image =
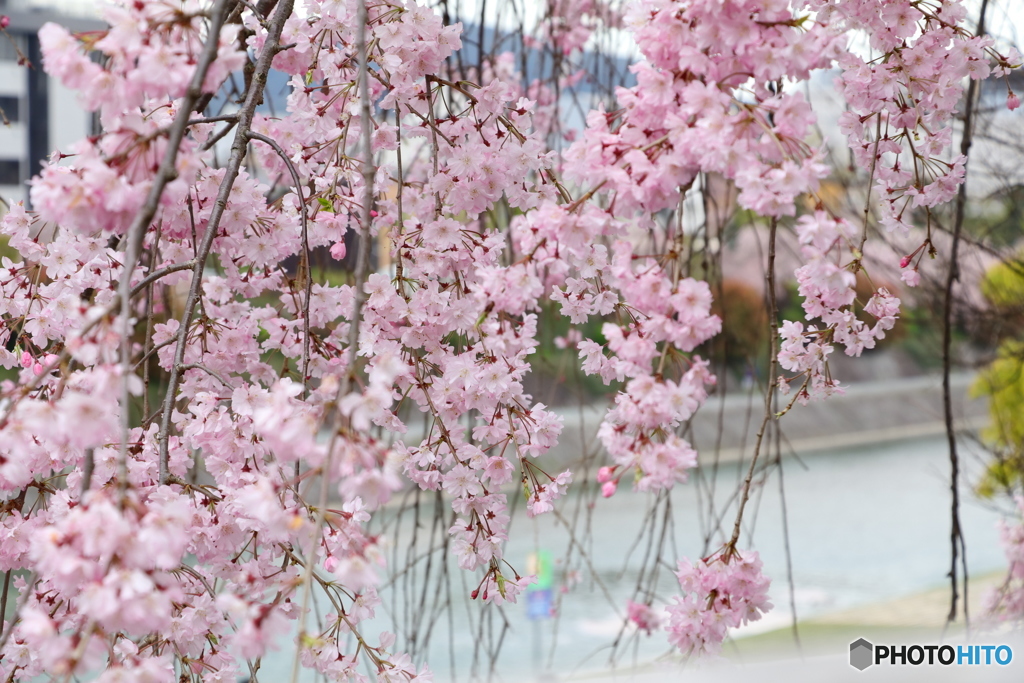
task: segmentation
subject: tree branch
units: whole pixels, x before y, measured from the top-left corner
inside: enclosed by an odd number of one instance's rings
[[[951,584],[950,610],[947,616],[947,625],[956,619],[958,599],[958,558],[963,564],[964,614],[965,626],[969,629],[969,613],[967,604],[968,576],[966,553],[959,512],[959,461],[951,392],[953,286],[959,278],[958,251],[965,215],[967,196],[966,174],[970,148],[972,144],[974,120],[979,90],[978,81],[972,79],[968,87],[960,152],[965,157],[964,168],[964,180],[959,188],[956,201],[952,243],[944,297],[943,320],[942,359],[943,366],[942,377],[943,408],[951,471],[950,479],[951,501],[951,527],[950,531],[951,561],[949,576]],[[977,33],[979,37],[985,35],[985,21],[989,0],[982,0],[979,16]]]
[[[302,259],[305,265],[305,274],[303,310],[302,382],[304,390],[308,390],[308,369],[310,350],[309,315],[312,283],[312,269],[310,261],[308,238],[308,212],[302,188],[301,180],[295,165],[276,141],[268,137],[250,130],[247,135],[252,139],[260,141],[271,147],[283,161],[288,169],[296,189],[299,205],[301,219]]]
[[[278,4],[270,24],[269,34],[256,65],[252,86],[246,94],[246,99],[242,108],[238,113],[238,120],[228,165],[209,218],[207,228],[196,256],[190,288],[176,337],[175,358],[170,372],[158,437],[159,451],[159,483],[166,484],[168,472],[168,447],[172,414],[181,375],[188,332],[199,297],[203,271],[227,204],[231,189],[237,177],[247,150],[250,129],[257,105],[262,98],[262,94],[273,57],[277,54],[284,23],[292,13],[293,0],[284,0]]]
[[[119,486],[122,498],[127,486],[127,448],[130,414],[129,376],[131,372],[130,282],[139,257],[146,230],[156,214],[161,197],[167,184],[177,177],[176,160],[195,104],[202,94],[202,87],[210,66],[216,58],[219,45],[220,34],[229,0],[218,0],[212,9],[207,40],[185,95],[180,103],[177,114],[168,134],[167,149],[144,204],[126,234],[127,239],[123,268],[119,284],[121,343],[120,347],[121,383],[121,434],[118,467]]]

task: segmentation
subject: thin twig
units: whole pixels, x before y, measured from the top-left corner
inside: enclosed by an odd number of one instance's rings
[[[143,339],[143,350],[144,356],[152,344],[152,337],[154,324],[153,307],[153,284],[148,282],[145,286],[145,310],[144,314],[145,328]],[[142,397],[142,407],[141,416],[146,416],[150,411],[150,364],[146,363],[142,367],[142,380],[143,384]],[[159,246],[162,230],[158,228],[149,252],[148,269],[152,271],[159,253]],[[143,430],[147,427],[144,423]]]
[[[369,268],[370,234],[374,196],[374,180],[376,173],[373,161],[372,139],[371,135],[372,113],[368,81],[369,59],[366,42],[367,16],[366,0],[360,0],[357,8],[356,53],[359,61],[357,86],[360,94],[360,123],[363,155],[362,172],[364,182],[359,245],[355,275],[353,315],[350,321],[349,336],[347,352],[349,356],[333,407],[335,414],[335,425],[331,432],[327,453],[321,474],[320,498],[312,531],[313,537],[303,576],[298,644],[293,662],[291,682],[298,683],[300,655],[307,632],[306,621],[311,596],[316,539],[321,532],[324,522],[333,456],[341,425],[340,400],[349,393],[355,372],[361,314],[366,297],[362,287]]]
[[[258,59],[253,76],[252,86],[240,111],[228,164],[209,218],[205,234],[196,256],[189,292],[177,332],[175,354],[168,381],[158,438],[159,450],[159,480],[161,484],[167,482],[171,419],[183,365],[188,332],[199,296],[206,261],[219,230],[220,223],[233,185],[237,177],[248,146],[250,127],[258,104],[261,100],[273,57],[277,54],[284,23],[291,16],[294,0],[282,0],[274,11],[264,48]]]
[[[220,374],[206,366],[200,363],[194,363],[181,366],[181,372],[183,373],[192,369],[198,369],[208,374],[218,380],[229,389],[233,389],[234,385],[229,382]]]
[[[94,448],[85,448],[84,461],[82,475],[81,490],[79,498],[80,501],[84,499],[86,493],[89,489],[91,485],[91,481],[94,470]]]
[[[304,391],[308,390],[308,370],[310,351],[309,315],[312,284],[312,266],[310,262],[308,240],[308,212],[302,188],[301,180],[295,165],[276,141],[268,137],[250,130],[248,134],[249,138],[263,142],[272,148],[285,164],[294,183],[299,205],[301,222],[302,258],[305,265],[305,275],[303,309],[302,379]]]
[[[132,298],[144,290],[147,286],[168,275],[177,272],[194,268],[196,264],[195,258],[191,260],[165,267],[153,272],[133,287],[130,294]]]
[[[140,254],[145,234],[156,213],[166,185],[177,177],[176,161],[194,106],[202,94],[202,87],[210,66],[216,58],[228,0],[218,0],[212,9],[207,40],[185,95],[180,103],[176,117],[168,133],[167,149],[144,204],[126,233],[127,240],[123,268],[119,285],[120,305],[120,327],[122,335],[120,347],[121,383],[121,434],[118,464],[119,489],[122,500],[127,488],[127,445],[130,426],[130,402],[129,379],[131,372],[131,348],[130,305],[131,279]]]
[[[757,435],[750,465],[743,486],[731,539],[726,545],[726,557],[735,553],[740,534],[741,524],[745,507],[749,499],[753,477],[768,423],[773,415],[773,400],[777,383],[776,379],[778,323],[777,318],[777,301],[775,283],[775,269],[777,218],[772,217],[769,226],[768,263],[766,278],[769,313],[770,335],[769,363],[764,413]]]
[[[35,584],[37,580],[37,574],[34,572],[29,575],[25,583],[26,588],[20,597],[16,606],[15,612],[7,628],[0,637],[0,652],[3,652],[5,646],[13,633],[22,613],[24,607],[32,593]],[[2,622],[0,622],[0,627],[2,627]]]
[[[952,357],[952,316],[954,284],[959,278],[958,249],[965,216],[965,210],[967,198],[966,183],[967,162],[973,139],[974,118],[979,90],[978,81],[971,80],[967,92],[960,152],[964,159],[964,179],[958,190],[948,271],[946,280],[943,312],[942,375],[943,407],[951,470],[950,480],[951,500],[951,527],[950,531],[951,557],[949,576],[951,584],[950,608],[946,621],[947,625],[956,620],[958,600],[958,575],[957,564],[962,552],[965,627],[969,629],[969,614],[967,602],[968,578],[966,551],[959,511],[959,459],[954,418],[952,407],[951,373]],[[985,20],[989,0],[982,0],[979,16],[977,36],[985,36]]]
[[[219,122],[237,122],[238,118],[238,114],[229,114],[225,115],[221,115],[195,119],[190,119],[187,124],[188,126],[192,126],[201,124]]]

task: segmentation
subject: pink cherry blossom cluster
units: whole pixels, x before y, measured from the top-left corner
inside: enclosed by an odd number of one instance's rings
[[[721,330],[708,283],[692,277],[685,235],[659,225],[701,174],[721,174],[736,183],[741,205],[765,217],[791,216],[827,171],[809,138],[814,113],[792,85],[847,55],[842,27],[891,31],[858,3],[813,3],[815,16],[783,0],[664,0],[637,4],[627,17],[645,59],[633,67],[639,85],[618,90],[619,110],[590,112],[586,130],[563,157],[548,149],[560,87],[583,76],[558,73],[559,84],[520,85],[508,54],[483,61],[474,83],[454,73],[462,29],[413,1],[240,3],[196,2],[128,2],[107,9],[110,29],[77,35],[50,24],[41,31],[44,67],[98,113],[102,131],[53,156],[31,186],[32,211],[13,205],[1,230],[22,259],[0,262],[0,365],[13,372],[0,388],[0,569],[32,571],[13,585],[21,606],[1,629],[0,679],[19,681],[103,670],[101,681],[233,680],[299,621],[299,662],[332,680],[364,680],[364,663],[383,680],[429,680],[386,632],[372,643],[360,631],[379,605],[385,540],[370,532],[371,516],[409,481],[450,501],[449,547],[461,568],[477,574],[471,596],[493,604],[516,601],[530,582],[506,561],[510,490],[521,490],[530,516],[550,512],[573,481],[573,471],[557,471],[542,458],[560,438],[562,418],[525,391],[543,303],[551,301],[574,326],[601,321],[601,337],[587,340],[575,329],[562,342],[578,350],[585,372],[622,385],[598,432],[610,461],[597,475],[607,497],[629,475],[638,491],[663,491],[685,480],[698,455],[681,434],[716,380],[697,350]],[[853,283],[859,264],[849,224],[820,212],[796,220],[805,265],[797,272],[808,320],[784,325],[783,367],[804,378],[804,393],[834,389],[825,364],[835,342],[856,356],[892,328],[900,303],[881,287],[857,311]],[[960,17],[900,1],[926,33],[877,43],[905,70],[893,76],[918,121],[884,98],[855,105],[897,130],[884,143],[902,144],[950,114],[920,89],[939,72],[947,96],[961,75],[981,72],[991,48],[955,27]],[[686,652],[714,652],[728,631],[769,609],[757,553],[737,554],[734,539],[726,552],[679,568],[682,597],[670,609],[670,640]],[[344,259],[354,231],[361,260],[371,244],[390,245],[390,268],[333,284],[315,281],[314,249]],[[885,200],[925,193],[928,207],[960,180],[952,165],[930,190],[899,179]],[[285,110],[257,114],[270,67],[290,78]],[[543,39],[565,54],[583,46],[586,32],[552,20]],[[614,15],[598,2],[551,3],[551,20],[577,13],[614,24]],[[313,631],[306,628],[313,590],[333,608]],[[660,625],[649,606],[632,604],[628,617],[645,631]],[[661,237],[663,253],[641,251],[637,233]],[[897,157],[877,136],[869,144]]]
[[[629,600],[627,603],[627,618],[640,630],[649,635],[655,630],[660,628],[662,621],[662,616],[650,605]]]
[[[201,52],[204,44],[209,6],[197,0],[181,2],[156,0],[104,7],[104,18],[111,27],[99,35],[88,35],[77,38],[55,23],[49,23],[40,30],[40,41],[45,54],[44,62],[48,72],[68,87],[79,92],[87,109],[99,112],[104,129],[126,128],[121,135],[110,136],[109,145],[125,144],[120,151],[130,155],[129,143],[136,126],[145,125],[139,110],[151,110],[153,101],[175,99],[184,95],[195,68],[196,55]],[[240,26],[226,23],[220,28],[217,57],[207,72],[201,88],[206,92],[215,92],[232,72],[241,68],[245,58],[244,50],[237,43]],[[98,51],[104,57],[102,65],[87,54],[88,50]],[[156,135],[150,143],[160,143]],[[108,154],[114,154],[114,147],[106,150]]]
[[[944,161],[952,140],[952,120],[963,93],[963,80],[1005,75],[1024,61],[1016,48],[1002,54],[995,49],[992,37],[975,37],[962,27],[967,11],[961,0],[937,0],[933,2],[879,2],[875,0],[811,0],[807,5],[827,17],[836,31],[860,30],[869,36],[872,53],[868,58],[846,50],[838,60],[844,72],[837,84],[849,107],[839,121],[860,168],[870,173],[881,212],[881,222],[888,230],[908,233],[915,208],[929,209],[952,199],[963,181],[965,159],[960,155]]]
[[[620,109],[614,112],[591,111],[583,137],[566,152],[568,177],[615,194],[614,211],[623,216],[636,210],[652,212],[677,205],[680,188],[688,188],[699,173],[719,173],[736,182],[742,205],[764,215],[793,215],[796,196],[815,189],[820,178],[828,173],[819,153],[804,139],[815,117],[800,92],[783,92],[778,84],[781,79],[805,80],[812,69],[826,67],[838,52],[840,40],[808,16],[794,16],[787,1],[742,0],[663,0],[633,5],[626,18],[646,59],[633,66],[638,85],[617,92]]]
[[[806,327],[802,321],[786,321],[781,328],[782,342],[778,356],[779,365],[795,375],[779,377],[779,389],[788,394],[790,381],[802,377],[796,399],[804,404],[813,397],[826,396],[840,389],[839,382],[828,373],[827,364],[834,343],[843,345],[847,355],[858,356],[866,349],[870,349],[893,327],[898,316],[900,301],[883,287],[878,288],[868,302],[862,304],[862,312],[875,318],[875,324],[869,325],[857,317],[855,310],[855,271],[861,267],[857,260],[843,263],[844,255],[855,248],[855,230],[845,219],[834,219],[823,211],[799,217],[795,227],[805,264],[795,272],[807,321],[821,320]]]
[[[1024,618],[1024,496],[1017,496],[1016,503],[1018,518],[1012,522],[1005,519],[1000,520],[999,525],[1000,538],[1009,567],[1005,581],[999,586],[989,591],[985,598],[985,611],[988,618],[995,621],[1018,621]]]
[[[517,464],[531,515],[549,510],[572,478],[568,472],[550,476],[532,461],[553,446],[562,426],[558,417],[523,393],[522,378],[529,368],[526,359],[536,346],[536,310],[542,291],[532,260],[510,265],[501,261],[506,237],[477,218],[503,196],[512,206],[526,211],[555,194],[552,182],[533,183],[548,163],[541,137],[531,129],[532,102],[521,98],[513,105],[516,88],[495,76],[483,87],[441,78],[443,60],[459,47],[457,27],[442,27],[436,15],[418,6],[405,11],[389,10],[372,22],[381,68],[378,74],[382,108],[395,111],[397,125],[380,123],[373,132],[374,150],[397,150],[398,126],[423,145],[403,150],[404,166],[381,164],[374,190],[385,190],[389,178],[400,178],[395,199],[379,199],[373,226],[392,237],[398,269],[394,280],[382,273],[371,274],[363,287],[366,297],[361,313],[360,354],[367,357],[368,384],[359,395],[343,399],[342,407],[358,431],[377,425],[399,434],[407,429],[394,410],[394,400],[401,395],[431,417],[430,434],[418,444],[396,443],[400,470],[421,488],[449,493],[459,517],[451,528],[452,547],[461,567],[486,571],[475,596],[487,601],[514,600],[525,579],[502,575],[502,546],[507,537],[507,495],[497,492],[513,479]],[[311,221],[335,232],[359,195],[362,179],[334,161],[354,132],[328,122],[350,109],[352,96],[329,85],[351,82],[351,65],[345,54],[324,57],[312,85],[305,68],[296,67],[289,107],[295,117],[257,122],[269,137],[290,141],[295,169],[314,183],[322,210],[315,211]],[[265,149],[267,165],[283,174],[286,169]],[[298,356],[299,336],[292,337],[292,356]],[[303,39],[319,45],[319,37]],[[307,117],[315,127],[300,124]]]
[[[528,46],[540,48],[549,47],[566,55],[582,50],[596,28],[601,27],[614,27],[621,22],[619,13],[611,3],[601,0],[547,0],[544,16],[538,26],[535,36],[529,36],[526,42]]]
[[[706,282],[674,276],[654,259],[635,258],[630,241],[614,239],[612,260],[600,238],[620,238],[626,236],[627,224],[592,205],[575,211],[550,202],[512,224],[519,248],[545,269],[552,284],[550,299],[558,303],[563,314],[578,325],[595,316],[617,315],[623,323],[603,323],[604,345],[586,338],[576,343],[585,373],[600,376],[605,383],[627,381],[599,429],[599,437],[615,464],[602,470],[601,481],[606,498],[614,493],[623,474],[634,473],[636,490],[650,491],[673,487],[674,483],[686,480],[688,470],[696,465],[696,451],[672,431],[694,413],[707,396],[705,385],[715,382],[704,361],[689,353],[720,330],[720,319],[711,313],[711,294]]]
[[[529,367],[526,360],[536,347],[537,307],[542,291],[533,262],[505,265],[501,260],[505,237],[475,218],[503,195],[512,205],[530,209],[547,192],[523,181],[544,166],[541,143],[529,135],[528,101],[511,107],[504,99],[512,90],[499,81],[473,92],[453,83],[432,83],[429,96],[451,98],[465,109],[435,123],[421,115],[417,134],[432,140],[426,151],[438,163],[438,173],[423,180],[425,192],[406,196],[402,215],[395,203],[385,208],[377,223],[388,224],[402,269],[395,281],[380,273],[369,276],[361,346],[372,368],[384,357],[404,366],[392,386],[431,417],[430,434],[416,446],[399,444],[401,468],[411,480],[426,490],[442,489],[450,495],[459,518],[451,530],[454,551],[464,569],[486,568],[486,577],[475,595],[489,601],[514,600],[519,578],[507,581],[501,572],[502,546],[507,537],[507,496],[497,491],[512,480],[518,464],[530,514],[546,512],[571,479],[569,472],[551,477],[532,461],[553,446],[561,429],[561,418],[524,394],[522,380]],[[385,403],[375,421],[397,432],[406,428]],[[395,108],[413,110],[420,104],[396,100]],[[466,428],[464,416],[472,417],[472,428]]]
[[[44,64],[67,85],[87,93],[83,104],[100,112],[104,130],[53,161],[33,184],[34,214],[14,205],[4,220],[4,231],[23,261],[2,263],[4,367],[24,367],[17,381],[3,383],[0,489],[5,493],[3,568],[32,567],[35,583],[17,586],[26,596],[18,621],[7,622],[2,675],[17,680],[106,669],[103,680],[173,680],[175,667],[206,680],[234,680],[240,672],[236,657],[258,659],[299,614],[298,589],[307,570],[336,606],[336,626],[317,640],[315,667],[334,672],[347,661],[346,676],[361,677],[339,645],[372,610],[382,557],[378,539],[363,531],[370,514],[400,486],[396,458],[367,432],[368,423],[390,405],[395,378],[406,367],[378,354],[368,372],[365,391],[352,392],[335,404],[342,353],[354,309],[352,288],[314,285],[307,294],[279,268],[281,260],[311,246],[340,242],[346,226],[330,211],[303,231],[307,197],[267,203],[271,188],[243,170],[231,183],[219,218],[216,198],[226,180],[205,143],[224,133],[198,115],[176,152],[175,178],[168,183],[142,244],[147,257],[130,277],[135,301],[130,314],[147,320],[152,335],[131,353],[184,375],[166,422],[175,434],[166,436],[146,409],[143,426],[119,436],[121,382],[136,396],[144,389],[136,373],[125,378],[117,361],[120,337],[110,316],[116,309],[125,251],[117,248],[152,182],[174,120],[191,112],[177,109],[209,30],[211,7],[136,3],[110,10],[108,32],[73,36],[51,24],[43,30]],[[219,273],[202,279],[202,312],[175,356],[179,329],[170,300],[148,294],[152,282],[173,292],[209,231]],[[245,59],[243,33],[253,48],[282,56],[267,40],[268,29],[247,12],[242,24],[223,28],[201,90],[212,93]],[[302,492],[301,480],[320,471],[344,500],[338,509],[313,509]],[[300,153],[291,163],[311,178],[333,169],[335,186],[358,187],[359,173]],[[291,39],[308,44],[336,29],[334,9],[317,19],[290,17]],[[383,642],[369,654],[379,670],[412,678],[416,672]],[[324,445],[316,433],[332,405],[347,419],[346,438]],[[341,46],[332,76],[355,81],[350,23],[346,36],[333,34]],[[267,360],[273,353],[304,367],[298,382],[282,376]],[[417,8],[427,34],[441,23],[432,13]],[[314,352],[304,349],[304,326],[316,330]],[[446,55],[434,42],[436,55],[421,68],[433,70]],[[284,291],[277,307],[252,299]],[[206,484],[196,481],[193,467],[199,453]]]
[[[728,630],[759,619],[772,607],[768,595],[770,580],[762,575],[762,564],[757,551],[738,552],[726,550],[706,559],[700,559],[693,565],[687,560],[680,561],[676,574],[683,594],[667,607],[669,640],[683,652],[691,656],[714,655],[718,653]]]
[[[48,23],[39,32],[46,70],[67,87],[79,92],[81,102],[88,110],[97,111],[105,134],[83,140],[64,152],[74,162],[47,165],[33,183],[31,198],[41,216],[68,231],[90,236],[122,234],[141,207],[152,176],[167,148],[167,129],[174,116],[174,102],[185,93],[204,41],[206,6],[193,0],[189,2],[141,2],[109,7],[104,14],[111,27],[100,35],[73,36],[59,25]],[[230,73],[239,69],[245,60],[244,46],[237,45],[238,26],[222,26],[214,62],[208,67],[201,91],[215,92]],[[185,206],[190,177],[203,166],[196,139],[184,139],[178,152],[177,168],[180,178],[169,183],[161,199],[166,206]],[[72,244],[62,258],[74,259],[77,255]],[[103,56],[102,64],[89,56],[89,51]],[[85,242],[80,247],[100,244]]]
[[[628,18],[645,59],[633,67],[638,85],[616,92],[621,109],[610,113],[591,111],[585,133],[566,153],[566,176],[608,199],[606,216],[593,210],[536,212],[522,241],[524,250],[538,244],[567,251],[580,277],[566,276],[565,287],[552,295],[574,324],[614,309],[626,322],[604,325],[605,348],[590,339],[578,344],[584,371],[627,383],[598,432],[615,465],[601,471],[603,494],[612,496],[623,474],[634,473],[637,490],[655,490],[672,487],[696,464],[696,452],[674,431],[702,404],[713,377],[693,350],[720,330],[720,321],[710,313],[711,296],[707,284],[680,277],[684,255],[680,234],[672,252],[655,259],[634,258],[629,242],[616,242],[610,265],[607,249],[591,242],[596,236],[626,237],[628,219],[638,214],[642,227],[653,228],[650,214],[676,206],[700,173],[718,173],[736,182],[740,204],[764,216],[793,215],[797,196],[816,191],[818,180],[827,173],[820,154],[806,139],[815,116],[801,94],[782,90],[781,79],[804,80],[812,69],[827,66],[840,49],[840,39],[808,15],[796,16],[787,2],[665,2],[635,6]]]

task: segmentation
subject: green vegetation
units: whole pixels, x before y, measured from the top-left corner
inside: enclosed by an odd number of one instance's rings
[[[990,423],[982,432],[982,438],[995,455],[978,485],[979,494],[988,498],[999,493],[1013,494],[1024,489],[1024,418],[1024,351],[1024,262],[1017,260],[998,264],[989,269],[981,286],[982,293],[1002,323],[998,332],[1002,338],[996,358],[982,371],[972,387],[972,395],[987,398],[989,402]]]

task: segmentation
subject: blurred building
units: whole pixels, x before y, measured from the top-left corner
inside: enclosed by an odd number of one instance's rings
[[[45,2],[38,0],[0,0],[0,14],[10,19],[5,35],[0,34],[0,106],[7,121],[0,123],[0,195],[6,202],[28,200],[27,182],[53,150],[68,149],[71,143],[89,134],[92,129],[92,115],[80,106],[74,93],[43,73],[37,31],[47,22],[56,22],[74,31],[98,30],[106,26],[95,17],[95,5],[81,2]]]

